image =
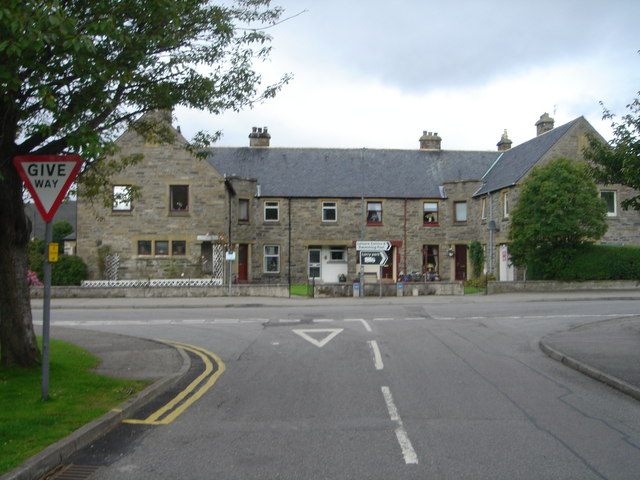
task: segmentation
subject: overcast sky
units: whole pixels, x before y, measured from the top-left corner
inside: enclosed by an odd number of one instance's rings
[[[295,16],[270,30],[273,39],[271,61],[257,66],[267,83],[288,72],[295,76],[278,96],[248,111],[214,116],[201,112],[176,109],[177,124],[188,139],[199,129],[223,130],[220,146],[246,146],[252,126],[268,127],[273,147],[395,148],[416,150],[422,131],[439,132],[444,150],[494,150],[505,128],[515,146],[535,136],[535,123],[545,111],[556,119],[556,127],[582,115],[608,139],[612,136],[608,121],[602,121],[601,101],[615,113],[622,114],[640,89],[640,0],[540,0],[534,1],[506,0],[397,0],[282,0],[272,2],[287,9],[282,18]]]

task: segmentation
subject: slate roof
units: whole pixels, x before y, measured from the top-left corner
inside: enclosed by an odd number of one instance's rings
[[[442,198],[441,184],[448,181],[479,180],[498,157],[498,152],[364,149],[296,148],[260,147],[218,147],[209,149],[208,162],[219,172],[228,177],[238,177],[256,179],[261,188],[261,195],[265,197],[352,198],[366,197],[373,198]]]
[[[568,132],[571,127],[584,118],[580,117],[568,123],[553,129],[524,143],[504,152],[484,176],[484,186],[473,195],[478,196],[496,191],[516,184],[536,163],[551,148]]]

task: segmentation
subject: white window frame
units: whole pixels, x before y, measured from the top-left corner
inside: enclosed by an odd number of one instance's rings
[[[280,202],[276,200],[277,201],[271,201],[265,200],[264,203],[264,221],[267,222],[278,222],[279,220],[279,206]],[[276,218],[274,219],[268,219],[267,216],[267,211],[272,211],[270,210],[275,210],[276,214]]]
[[[267,274],[280,274],[280,245],[264,245],[263,250],[263,272]],[[269,270],[269,264],[270,260],[275,260],[277,269],[275,270]],[[268,253],[268,249],[273,248],[275,249],[275,253]]]
[[[120,199],[116,198],[124,195],[128,196],[130,195],[131,185],[112,185],[112,212],[132,212],[132,204],[130,200]]]
[[[617,215],[617,192],[614,190],[604,190],[600,191],[600,198],[604,200],[607,207],[607,211],[606,213],[607,217],[616,217]],[[605,193],[614,195],[613,196],[613,211],[609,211],[609,206],[603,196]]]
[[[337,208],[338,210],[337,201],[322,201],[322,222],[333,223],[337,222],[338,217]],[[333,219],[327,219],[327,213],[333,210]]]
[[[367,216],[366,220],[368,225],[383,225],[383,205],[382,201],[367,201]],[[379,216],[379,220],[370,220],[370,215],[374,212]]]
[[[345,247],[341,246],[334,246],[330,247],[329,258],[328,263],[347,263],[347,251]],[[334,258],[334,253],[338,258]]]
[[[466,201],[458,201],[454,202],[454,222],[457,223],[466,223],[468,220],[468,202]],[[463,213],[457,208],[462,206],[464,205],[464,218],[460,218],[462,217],[461,213]]]
[[[503,218],[509,218],[510,209],[509,196],[509,192],[503,192],[502,195],[503,216]]]
[[[435,201],[423,201],[423,225],[430,226],[439,225],[439,202]],[[425,221],[426,214],[433,213],[435,214],[435,219],[433,222],[429,222]],[[432,206],[436,206],[434,210]],[[427,206],[430,206],[428,210]]]

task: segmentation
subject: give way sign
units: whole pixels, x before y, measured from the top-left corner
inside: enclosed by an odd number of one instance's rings
[[[32,196],[37,207],[45,223],[51,221],[82,166],[82,158],[78,155],[27,155],[14,157],[13,162],[15,167]]]

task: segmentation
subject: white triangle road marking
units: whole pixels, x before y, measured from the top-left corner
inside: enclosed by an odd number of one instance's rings
[[[320,348],[324,347],[327,343],[344,330],[343,328],[329,328],[325,329],[293,329],[294,334],[295,333],[312,344]],[[321,340],[318,340],[309,335],[312,333],[327,333]]]

